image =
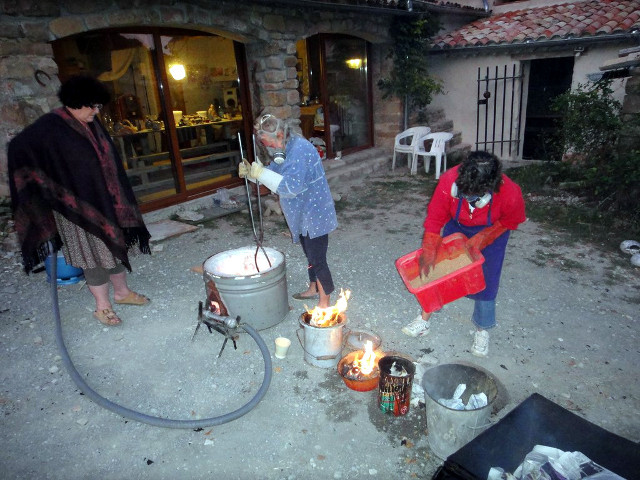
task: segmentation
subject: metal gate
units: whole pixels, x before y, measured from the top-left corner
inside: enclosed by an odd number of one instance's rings
[[[509,67],[504,64],[502,76],[500,73],[500,67],[496,65],[493,77],[488,66],[483,76],[482,68],[478,68],[477,83],[477,114],[476,149],[489,151],[502,158],[506,155],[510,158],[519,158],[521,154],[521,144],[520,140],[523,87],[523,80],[522,65],[513,64],[509,75]]]

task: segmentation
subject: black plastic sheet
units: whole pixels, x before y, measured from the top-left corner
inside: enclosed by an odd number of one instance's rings
[[[447,458],[443,465],[433,476],[432,480],[486,480],[490,467],[500,467],[512,474],[535,445],[545,445],[567,451],[579,451],[603,467],[629,480],[640,479],[640,445],[606,430],[576,415],[538,394],[533,394],[494,425]]]

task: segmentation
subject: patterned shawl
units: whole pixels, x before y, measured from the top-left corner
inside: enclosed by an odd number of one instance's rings
[[[57,211],[72,222],[104,242],[113,254],[131,271],[127,250],[136,243],[143,253],[150,253],[149,244],[150,234],[146,228],[120,158],[109,136],[97,119],[87,124],[78,121],[63,106],[45,115],[26,128],[8,144],[8,171],[15,225],[21,244],[24,269],[27,273],[44,260],[53,249],[58,250],[62,244],[52,212]]]

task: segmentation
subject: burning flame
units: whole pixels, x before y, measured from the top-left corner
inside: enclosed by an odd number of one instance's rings
[[[220,313],[220,307],[219,303],[213,300],[210,303],[210,309],[212,312],[217,314]]]
[[[307,309],[307,313],[311,316],[309,323],[311,326],[322,327],[327,327],[335,325],[339,320],[339,315],[347,310],[347,302],[351,294],[351,290],[341,290],[339,297],[335,305],[331,307],[325,308],[316,307],[312,310]]]
[[[359,368],[360,372],[365,375],[371,374],[375,366],[376,355],[373,350],[373,345],[371,340],[366,340],[365,345],[364,353],[361,359],[356,358],[353,363],[353,367]]]

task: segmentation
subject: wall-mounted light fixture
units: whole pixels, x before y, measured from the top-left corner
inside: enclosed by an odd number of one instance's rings
[[[362,64],[362,59],[358,58],[351,58],[353,59],[348,59],[346,62],[349,68],[356,69],[357,69],[361,68]]]
[[[185,78],[186,74],[186,73],[184,65],[180,64],[175,64],[169,67],[169,71],[172,76],[175,80],[181,80]]]

